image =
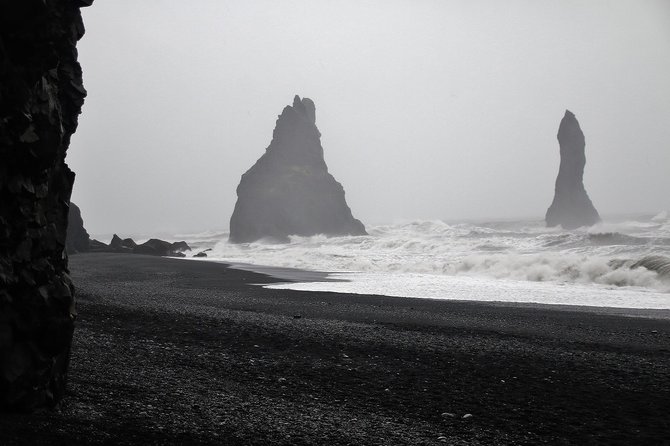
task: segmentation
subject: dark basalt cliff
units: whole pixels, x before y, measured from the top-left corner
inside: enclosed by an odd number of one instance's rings
[[[65,249],[69,204],[74,175],[65,163],[65,155],[86,94],[82,84],[82,74],[77,59],[76,43],[84,33],[79,7],[91,5],[92,0],[0,0],[0,409],[29,410],[55,404],[63,396],[75,318],[74,289],[68,273]]]
[[[583,176],[585,164],[585,140],[584,135],[574,114],[567,109],[559,127],[558,136],[561,158],[559,171],[556,181],[554,199],[546,214],[546,226],[561,226],[566,229],[572,229],[584,226],[590,226],[600,221],[599,215],[588,196],[585,190],[583,182]]]
[[[250,242],[263,238],[286,242],[289,235],[307,236],[316,234],[337,235],[366,235],[363,223],[354,218],[345,200],[345,194],[342,185],[328,172],[320,140],[321,135],[315,124],[315,107],[312,100],[295,96],[293,106],[286,106],[277,121],[272,140],[264,155],[243,175],[237,190],[238,199],[230,223],[230,241],[235,243]]]
[[[76,253],[89,251],[90,243],[90,237],[84,226],[84,224],[80,208],[72,202],[70,202],[68,220],[66,243],[66,247],[68,254],[72,254]]]

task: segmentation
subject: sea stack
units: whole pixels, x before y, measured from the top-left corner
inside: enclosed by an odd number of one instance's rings
[[[560,225],[565,229],[572,229],[584,226],[590,226],[600,221],[599,215],[592,203],[584,187],[583,180],[585,162],[585,138],[575,115],[567,109],[560,124],[557,136],[560,148],[560,166],[555,186],[555,194],[554,199],[546,214],[546,226],[556,226]]]
[[[68,254],[72,254],[89,251],[90,239],[89,235],[85,229],[80,209],[77,205],[70,201],[68,216],[68,222],[66,240],[66,249]]]
[[[364,225],[354,217],[345,200],[345,194],[342,185],[328,172],[320,139],[321,135],[315,124],[315,106],[313,100],[295,95],[293,106],[286,106],[278,118],[271,143],[259,160],[243,175],[237,190],[238,199],[230,222],[230,242],[241,243],[265,239],[282,242],[288,241],[288,235],[308,236],[318,234],[332,235],[367,235]]]

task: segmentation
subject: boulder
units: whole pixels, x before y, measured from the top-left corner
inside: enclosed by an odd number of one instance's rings
[[[188,251],[191,249],[188,244],[184,241],[181,241],[177,242],[173,242],[171,246],[171,250],[174,252],[183,252]]]
[[[139,254],[159,256],[185,257],[184,251],[190,250],[190,247],[183,241],[173,243],[158,239],[150,239],[144,243],[136,246],[132,252],[135,254]]]
[[[583,174],[586,161],[585,156],[585,138],[575,115],[567,109],[559,127],[558,138],[560,149],[560,166],[555,185],[555,194],[554,199],[546,214],[546,226],[556,226],[560,225],[565,229],[572,229],[584,226],[590,226],[600,221],[599,215],[588,196],[583,183]]]
[[[201,258],[208,257],[207,252],[213,251],[212,250],[211,248],[207,248],[207,249],[201,251],[194,255],[192,256],[196,258]]]
[[[90,239],[89,235],[85,229],[79,206],[70,201],[68,216],[68,222],[66,240],[66,247],[68,254],[72,254],[89,251]]]
[[[295,96],[293,106],[286,106],[278,118],[271,143],[260,158],[242,177],[237,190],[238,198],[230,222],[230,241],[234,243],[252,242],[261,239],[286,242],[289,235],[307,236],[321,234],[333,236],[342,235],[366,235],[365,226],[355,218],[346,202],[343,186],[328,172],[320,139],[321,134],[316,126],[315,106],[312,100]]]
[[[116,234],[114,234],[110,242],[109,246],[109,251],[114,252],[123,252],[132,253],[137,246],[137,243],[131,238],[122,239]]]

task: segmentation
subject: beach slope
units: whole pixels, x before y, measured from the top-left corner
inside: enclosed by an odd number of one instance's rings
[[[636,317],[553,307],[501,305],[265,289],[254,284],[277,281],[265,275],[232,269],[215,263],[118,254],[81,254],[70,257],[70,268],[78,293],[78,316],[71,360],[67,398],[57,410],[30,415],[0,414],[0,445],[95,444],[331,444],[336,445],[445,444],[458,445],[562,444],[662,444],[670,439],[670,323],[666,314],[638,311]]]

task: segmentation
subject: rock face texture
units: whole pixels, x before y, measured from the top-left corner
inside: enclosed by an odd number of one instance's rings
[[[76,43],[84,33],[79,7],[91,5],[92,0],[0,0],[0,409],[28,411],[57,403],[64,391],[75,319],[74,290],[68,271],[65,251],[69,204],[74,175],[65,163],[65,155],[72,135],[76,129],[79,115],[86,93],[82,85],[82,74],[77,59]]]
[[[561,226],[566,229],[572,229],[584,226],[590,226],[600,221],[599,215],[588,196],[584,188],[583,177],[585,162],[585,140],[584,135],[574,114],[567,109],[559,127],[558,136],[561,158],[559,171],[556,181],[554,199],[546,214],[546,226]]]
[[[234,243],[250,242],[264,238],[282,242],[287,241],[289,235],[307,236],[316,234],[337,235],[366,235],[364,225],[353,217],[345,199],[343,186],[328,172],[320,140],[321,135],[315,124],[315,106],[312,100],[295,96],[293,105],[285,107],[277,121],[272,140],[264,155],[243,175],[237,190],[238,199],[230,223],[230,241]]]
[[[70,202],[68,220],[66,243],[66,247],[68,254],[72,254],[80,252],[85,252],[89,251],[90,241],[89,235],[85,229],[80,209],[72,202]]]

